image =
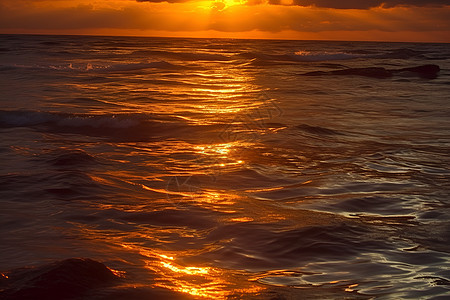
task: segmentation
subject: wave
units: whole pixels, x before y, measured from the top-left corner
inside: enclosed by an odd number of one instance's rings
[[[372,55],[371,58],[388,59],[409,59],[413,58],[428,59],[428,57],[423,54],[427,52],[414,50],[407,48],[399,48],[401,49],[396,49],[386,53]]]
[[[229,57],[221,54],[213,53],[201,53],[179,52],[162,51],[156,50],[137,50],[132,53],[132,55],[156,56],[186,61],[229,61],[230,59]]]
[[[17,201],[24,203],[27,202],[39,203],[51,199],[57,201],[70,201],[95,198],[100,200],[102,191],[109,188],[109,186],[96,181],[86,173],[84,169],[94,167],[96,163],[95,161],[89,163],[80,161],[78,157],[72,157],[79,160],[72,162],[65,162],[50,159],[44,156],[39,155],[32,160],[40,167],[32,174],[9,174],[0,176],[0,184],[4,190],[17,191]],[[64,165],[59,163],[67,163]]]
[[[311,62],[332,61],[335,60],[348,60],[355,59],[363,57],[366,57],[366,55],[358,54],[353,54],[342,52],[319,52],[299,51],[294,54],[296,55],[292,56],[294,60],[298,61]]]
[[[90,70],[104,72],[131,71],[147,69],[155,68],[158,69],[178,69],[183,68],[182,66],[178,66],[165,61],[156,61],[158,62],[142,63],[119,64],[117,64],[108,66],[104,68],[99,67],[99,68],[92,67],[92,69]]]
[[[68,150],[62,149],[54,152],[52,156],[48,161],[51,165],[59,167],[65,167],[69,166],[71,167],[76,166],[91,165],[96,162],[96,158],[93,156],[82,150],[76,149],[78,150]]]
[[[127,63],[125,64],[115,64],[109,65],[88,63],[84,64],[70,63],[63,65],[28,65],[12,64],[0,65],[0,70],[8,70],[20,68],[31,69],[38,69],[60,71],[73,71],[78,72],[101,73],[107,73],[135,71],[149,69],[182,69],[186,67],[177,65],[164,61],[157,61],[155,62]]]
[[[313,126],[306,124],[300,124],[295,127],[305,132],[317,135],[340,135],[343,134],[335,130],[323,127],[317,126]]]
[[[103,136],[118,141],[145,141],[156,138],[161,138],[178,137],[188,139],[195,139],[198,135],[207,133],[207,130],[215,130],[218,125],[194,125],[174,116],[157,115],[145,113],[94,114],[80,114],[53,112],[19,110],[17,111],[0,111],[0,128],[27,127],[31,127],[41,131],[81,134],[88,136]]]
[[[278,232],[267,230],[264,225],[253,223],[242,223],[222,226],[214,230],[207,236],[206,241],[222,241],[221,247],[206,254],[207,257],[228,267],[238,267],[250,270],[255,270],[267,268],[300,267],[307,262],[316,261],[345,260],[362,254],[366,252],[378,251],[390,247],[381,240],[378,240],[371,236],[371,229],[344,223],[335,222],[332,224],[306,227]],[[317,212],[317,218],[329,216]]]
[[[424,54],[430,54],[430,51],[420,50],[415,50],[408,48],[397,48],[399,49],[394,49],[380,53],[380,50],[370,49],[360,49],[350,50],[349,52],[353,54],[361,55],[363,57],[379,59],[410,59],[414,58],[423,59],[431,59]]]
[[[63,127],[81,127],[104,128],[118,129],[123,128],[127,128],[135,126],[139,123],[139,118],[142,118],[142,114],[119,114],[115,115],[111,114],[98,115],[92,114],[78,114],[64,113],[50,112],[34,111],[20,110],[18,111],[0,111],[0,126],[7,127],[25,127],[48,124],[52,124]]]
[[[288,55],[277,55],[260,53],[252,52],[243,52],[238,54],[234,55],[233,59],[243,59],[248,60],[250,64],[260,66],[279,64],[282,62],[286,63],[290,63],[294,62],[290,56]]]
[[[335,51],[327,51],[323,52],[311,51],[298,51],[294,53],[280,54],[272,54],[257,52],[243,52],[236,55],[237,58],[244,58],[252,60],[254,64],[274,64],[282,62],[321,62],[346,60],[363,59],[411,59],[432,59],[425,55],[428,52],[424,51],[413,50],[408,48],[400,48],[384,53],[380,53],[379,51],[359,50],[351,50],[347,52]]]
[[[214,219],[210,217],[210,212],[206,210],[199,210],[197,211],[191,210],[187,212],[183,210],[165,209],[165,210],[149,212],[129,213],[124,214],[123,212],[116,211],[119,215],[118,217],[123,220],[139,224],[149,224],[157,226],[184,227],[199,229],[209,229],[214,228],[217,224]]]
[[[244,52],[237,55],[238,58],[243,58],[260,61],[271,62],[320,62],[324,61],[345,60],[358,59],[356,58],[366,57],[366,55],[346,53],[344,52],[316,52],[302,51],[298,51],[293,54],[269,54],[253,52]]]
[[[7,271],[0,274],[0,299],[5,300],[33,300],[40,299],[53,300],[76,299],[165,299],[191,299],[181,293],[166,288],[154,286],[154,278],[156,274],[152,271],[146,269],[146,285],[135,284],[127,275],[128,272],[111,269],[104,264],[89,258],[71,258],[35,267],[28,267]]]

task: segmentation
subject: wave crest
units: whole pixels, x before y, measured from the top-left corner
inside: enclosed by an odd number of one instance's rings
[[[357,54],[353,54],[342,52],[318,52],[300,51],[296,51],[293,57],[293,60],[299,61],[310,62],[333,61],[331,60],[349,60],[364,57],[367,55]]]
[[[32,65],[10,64],[0,65],[0,70],[8,70],[17,68],[28,69],[37,69],[59,71],[85,72],[94,73],[105,73],[122,72],[135,71],[149,69],[181,69],[185,66],[176,65],[162,60],[161,61],[149,62],[130,63],[118,64],[113,64],[109,65],[98,63],[97,64],[93,63],[69,63],[61,65],[44,65],[36,64]]]

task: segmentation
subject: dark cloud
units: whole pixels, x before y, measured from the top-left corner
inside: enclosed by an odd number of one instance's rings
[[[369,9],[369,8],[382,6],[388,8],[398,6],[435,6],[450,5],[450,0],[385,0],[387,1],[379,0],[343,0],[339,1],[333,0],[293,0],[292,5],[305,6],[312,6],[328,8],[345,9]],[[281,0],[269,0],[270,5],[271,4],[277,5],[281,4]]]
[[[293,0],[291,5],[302,6],[313,6],[325,8],[346,9],[367,9],[381,6],[387,8],[398,6],[416,6],[420,7],[425,6],[435,6],[450,5],[450,0],[385,0],[387,1],[379,0],[305,0]],[[188,2],[194,0],[135,0],[138,2],[142,2],[161,3],[161,2],[176,3]],[[284,0],[268,0],[268,3],[274,5],[279,5],[281,4],[286,5]],[[248,0],[246,4],[260,4],[264,2],[263,0]]]
[[[320,9],[316,10],[304,9],[298,7],[278,6],[273,6],[271,11],[265,7],[235,6],[216,15],[210,20],[209,29],[226,32],[232,32],[258,30],[269,32],[279,32],[285,30],[304,32],[345,31],[368,31],[378,30],[384,32],[409,31],[421,32],[439,30],[450,30],[450,23],[448,19],[450,8],[435,8],[431,7],[416,9],[409,9],[395,8],[391,10],[361,10],[350,14],[344,10]]]

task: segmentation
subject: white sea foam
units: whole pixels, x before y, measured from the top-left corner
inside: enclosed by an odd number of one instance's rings
[[[23,69],[37,69],[48,70],[63,71],[86,72],[111,72],[134,71],[148,69],[176,69],[183,68],[183,66],[179,66],[162,60],[163,61],[133,63],[115,64],[87,63],[71,63],[56,65],[48,64],[50,65],[36,64],[4,64],[0,65],[2,69],[18,68]]]
[[[316,52],[302,51],[298,51],[293,55],[291,55],[293,59],[293,60],[309,62],[331,61],[332,60],[347,60],[359,58],[364,57],[366,57],[366,55],[356,54],[352,54],[341,52]]]

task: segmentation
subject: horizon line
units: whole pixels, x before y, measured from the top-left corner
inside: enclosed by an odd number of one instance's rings
[[[94,34],[72,33],[65,33],[61,34],[51,33],[8,33],[0,32],[0,36],[7,35],[39,36],[62,36],[97,37],[107,37],[114,38],[112,37],[129,38],[162,38],[185,39],[205,39],[228,40],[238,40],[275,41],[301,41],[324,42],[343,42],[374,43],[382,43],[425,44],[450,44],[450,42],[438,42],[416,41],[400,41],[378,40],[350,40],[338,39],[334,40],[326,39],[303,39],[281,38],[258,38],[226,37],[207,37],[173,36],[139,35],[116,35]]]

